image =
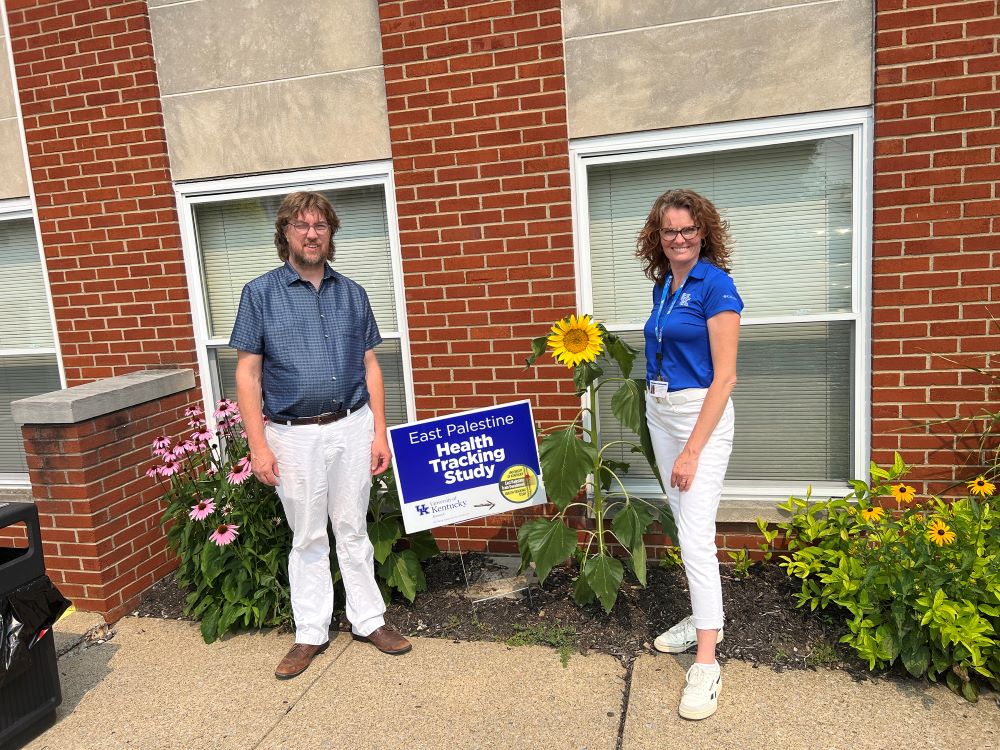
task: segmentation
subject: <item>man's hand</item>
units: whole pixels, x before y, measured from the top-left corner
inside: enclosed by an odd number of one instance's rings
[[[391,461],[391,455],[386,434],[382,431],[381,434],[376,434],[372,444],[371,452],[372,456],[371,461],[371,471],[372,475],[376,475],[387,469]]]
[[[251,466],[254,474],[258,480],[267,485],[276,487],[279,483],[279,472],[276,459],[270,448],[265,445],[262,449],[251,451]]]

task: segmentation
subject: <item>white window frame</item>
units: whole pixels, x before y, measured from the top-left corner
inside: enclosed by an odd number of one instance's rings
[[[391,161],[377,161],[334,167],[180,183],[174,183],[191,306],[203,404],[211,425],[215,402],[209,355],[210,347],[228,346],[228,338],[212,337],[209,333],[201,264],[199,256],[193,208],[201,204],[283,194],[296,190],[322,191],[376,185],[384,190],[396,311],[397,333],[383,334],[383,338],[400,340],[407,418],[410,422],[415,419],[414,395],[406,318],[405,298],[392,166]],[[274,250],[275,267],[281,264]]]
[[[853,374],[855,386],[851,396],[854,405],[851,428],[854,449],[850,461],[851,478],[867,480],[870,454],[871,314],[872,137],[873,113],[869,107],[844,110],[579,139],[570,142],[571,181],[578,312],[590,312],[593,308],[591,276],[587,167],[595,165],[627,162],[772,145],[846,135],[852,137],[853,202],[852,231],[852,273],[851,312],[823,316],[826,321],[846,320],[853,321],[854,351]],[[722,495],[725,501],[770,502],[794,494],[801,495],[806,489],[800,480],[763,485],[727,482]],[[827,481],[811,484],[814,497],[842,496],[850,485]],[[794,316],[770,316],[741,321],[743,326],[799,322]],[[658,485],[652,481],[633,481],[629,489],[645,496],[662,496]],[[634,326],[609,326],[609,330],[634,330]]]
[[[66,389],[66,380],[57,331],[51,290],[40,230],[31,198],[0,200],[0,222],[24,219],[30,219],[33,224],[44,283],[44,291],[52,329],[53,345],[48,347],[26,348],[0,348],[0,357],[48,354],[55,355],[61,388]],[[0,472],[0,488],[30,488],[31,484],[28,473],[8,472]]]

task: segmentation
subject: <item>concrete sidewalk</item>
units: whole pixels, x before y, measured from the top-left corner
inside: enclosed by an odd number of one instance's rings
[[[130,617],[119,622],[111,639],[95,642],[94,617],[77,613],[59,624],[60,673],[64,698],[54,725],[25,747],[35,750],[90,749],[313,748],[465,750],[473,748],[627,750],[675,748],[1000,748],[1000,711],[992,695],[970,705],[939,686],[876,679],[858,683],[840,671],[778,672],[733,661],[726,664],[718,714],[703,722],[687,722],[677,717],[676,706],[690,656],[642,655],[629,675],[612,656],[574,654],[564,669],[555,650],[539,647],[510,648],[503,644],[415,638],[412,653],[391,658],[341,632],[304,675],[289,681],[275,681],[272,670],[290,645],[291,636],[272,632],[242,634],[206,646],[194,623]]]

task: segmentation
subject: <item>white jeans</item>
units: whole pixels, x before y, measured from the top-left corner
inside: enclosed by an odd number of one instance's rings
[[[333,584],[330,569],[330,549],[327,531],[327,517],[331,520],[336,542],[336,550],[346,593],[346,613],[355,633],[365,636],[384,624],[385,605],[374,576],[374,552],[367,533],[366,517],[371,483],[370,464],[375,421],[371,410],[366,407],[340,420],[326,425],[302,425],[292,426],[267,423],[266,438],[277,460],[279,475],[278,494],[293,535],[292,549],[289,558],[291,601],[296,628],[296,642],[317,645],[328,642],[333,609]]]
[[[678,542],[689,585],[694,625],[700,629],[717,629],[723,627],[724,617],[716,540],[716,516],[732,446],[734,430],[734,409],[730,399],[719,422],[702,451],[694,478],[688,490],[683,492],[670,486],[670,477],[674,463],[689,438],[701,410],[707,389],[685,389],[658,399],[646,393],[647,423],[650,431],[654,452],[678,530]]]

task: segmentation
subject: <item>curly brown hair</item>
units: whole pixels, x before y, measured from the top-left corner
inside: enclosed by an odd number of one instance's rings
[[[669,261],[662,248],[660,233],[661,224],[664,213],[670,208],[685,209],[691,214],[694,224],[699,227],[703,238],[700,256],[726,272],[730,271],[729,261],[731,249],[731,241],[728,222],[722,219],[713,203],[693,190],[675,189],[666,192],[656,199],[636,242],[636,257],[642,261],[644,274],[657,284],[663,283],[670,270]]]
[[[274,242],[277,249],[279,258],[283,261],[287,261],[289,256],[288,240],[285,234],[286,227],[301,214],[312,211],[321,214],[330,227],[330,241],[327,257],[327,261],[333,261],[335,253],[335,246],[333,240],[333,236],[340,227],[340,222],[330,202],[322,193],[301,191],[291,193],[285,197],[278,209],[275,221],[275,229]]]

